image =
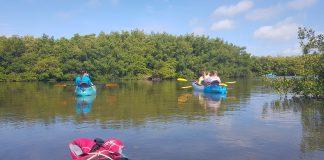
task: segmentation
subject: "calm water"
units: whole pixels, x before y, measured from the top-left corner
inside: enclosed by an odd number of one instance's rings
[[[67,144],[76,137],[103,138],[114,137],[122,139],[126,146],[125,153],[133,160],[218,160],[248,160],[261,159],[265,160],[290,159],[324,159],[324,101],[308,101],[281,97],[265,87],[258,80],[238,80],[237,84],[231,85],[227,96],[223,96],[198,93],[179,88],[187,84],[170,81],[155,83],[145,81],[122,83],[116,88],[106,88],[98,86],[98,92],[97,97],[77,98],[73,95],[74,87],[61,87],[46,83],[1,83],[0,90],[0,159],[49,160],[66,160],[69,156]]]

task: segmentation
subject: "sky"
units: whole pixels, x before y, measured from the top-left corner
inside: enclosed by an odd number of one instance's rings
[[[165,32],[176,35],[181,35],[191,33],[208,36],[212,38],[219,38],[239,46],[246,47],[246,50],[253,55],[260,56],[285,56],[301,54],[297,37],[297,29],[304,26],[312,28],[318,33],[324,33],[324,0],[214,0],[9,0],[0,0],[0,34],[5,36],[18,35],[22,36],[26,35],[39,36],[46,34],[56,38],[65,37],[69,38],[77,33],[82,34],[97,34],[102,31],[106,32],[137,29],[143,30],[148,33],[152,31],[157,32]]]

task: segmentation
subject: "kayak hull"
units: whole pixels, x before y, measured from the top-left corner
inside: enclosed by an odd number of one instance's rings
[[[227,92],[227,88],[226,86],[212,85],[205,86],[201,85],[197,85],[194,81],[192,84],[194,90],[203,92],[208,93],[215,93],[226,94]]]
[[[75,90],[75,94],[78,96],[87,96],[96,95],[96,88],[94,85],[89,87],[84,88],[86,87],[81,87],[77,86]]]
[[[205,99],[213,101],[217,101],[226,100],[227,96],[226,94],[222,94],[218,93],[214,94],[216,93],[209,93],[197,91],[193,91],[193,95],[198,97],[201,96],[199,97],[204,97]]]

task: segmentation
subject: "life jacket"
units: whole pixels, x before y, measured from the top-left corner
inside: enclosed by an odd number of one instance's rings
[[[87,138],[80,138],[73,140],[69,145],[70,150],[70,154],[73,160],[95,160],[93,159],[100,160],[118,160],[122,158],[124,158],[122,154],[122,150],[124,146],[122,142],[119,139],[113,138],[106,139],[103,144],[98,145],[95,141]]]
[[[78,86],[81,82],[81,77],[79,76],[78,75],[75,79],[75,86]]]
[[[83,84],[84,83],[89,85],[89,87],[92,83],[90,78],[88,74],[83,74],[85,75],[82,75],[80,80],[80,84]]]

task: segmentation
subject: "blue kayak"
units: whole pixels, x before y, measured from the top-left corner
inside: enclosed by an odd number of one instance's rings
[[[200,97],[198,96],[203,97],[208,100],[217,101],[225,100],[227,96],[226,94],[216,93],[217,94],[213,93],[209,93],[198,91],[193,91],[193,95],[198,97]]]
[[[214,85],[202,86],[204,85],[197,85],[194,81],[192,84],[194,90],[199,91],[205,92],[208,93],[215,93],[226,94],[227,92],[227,88],[226,86]]]
[[[272,73],[268,73],[270,74],[266,74],[265,77],[270,78],[276,78],[276,75]]]
[[[76,87],[75,90],[75,94],[78,96],[88,96],[95,95],[96,93],[96,87],[95,85],[89,86],[80,85]]]

